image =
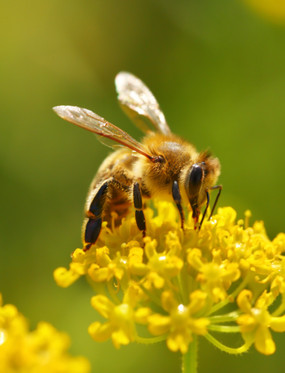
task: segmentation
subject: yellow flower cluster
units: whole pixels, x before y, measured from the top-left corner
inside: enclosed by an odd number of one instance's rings
[[[0,373],[90,373],[90,364],[84,357],[72,357],[66,352],[70,344],[69,337],[64,333],[59,333],[51,324],[44,322],[40,322],[35,330],[29,331],[27,320],[17,309],[14,305],[9,304],[3,305],[0,294]]]
[[[230,207],[219,209],[217,214],[204,223],[200,231],[194,229],[191,215],[185,223],[185,230],[181,230],[177,209],[172,204],[165,202],[157,202],[154,209],[149,208],[145,210],[148,236],[143,240],[132,215],[128,216],[118,228],[110,230],[105,224],[97,243],[85,252],[81,249],[76,249],[73,253],[69,269],[59,267],[54,273],[56,282],[63,287],[67,287],[81,276],[86,276],[96,292],[91,301],[92,307],[107,320],[103,323],[96,321],[89,326],[89,333],[95,341],[104,341],[110,338],[117,348],[133,341],[148,343],[165,340],[169,349],[185,354],[195,336],[203,336],[222,350],[236,354],[246,351],[253,343],[259,352],[269,355],[276,350],[270,331],[285,332],[285,255],[285,234],[279,234],[272,242],[267,236],[262,222],[255,222],[251,228],[249,222],[250,213],[246,212],[245,219],[236,221],[236,212]],[[237,348],[228,347],[224,342],[224,333],[235,333],[240,335],[241,346]],[[223,344],[218,338],[223,332]]]

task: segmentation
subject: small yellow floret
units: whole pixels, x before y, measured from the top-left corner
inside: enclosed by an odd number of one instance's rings
[[[285,332],[285,316],[277,317],[272,316],[269,311],[268,308],[273,301],[272,294],[265,292],[258,298],[254,305],[252,303],[253,295],[251,291],[247,290],[244,290],[238,295],[237,302],[243,314],[237,318],[237,322],[240,326],[242,334],[245,340],[250,340],[254,341],[255,346],[258,351],[266,355],[274,354],[276,348],[269,329],[271,329],[277,332]]]
[[[161,300],[163,308],[168,312],[168,316],[164,316],[159,314],[154,314],[149,317],[149,329],[152,334],[155,335],[167,334],[167,344],[170,350],[175,351],[179,350],[183,353],[187,352],[189,343],[191,343],[193,334],[204,335],[207,333],[207,327],[210,321],[204,318],[195,317],[195,314],[204,307],[206,296],[207,295],[198,290],[191,294],[190,298],[190,302],[186,305],[177,302],[172,292],[165,291],[162,295],[162,300]]]

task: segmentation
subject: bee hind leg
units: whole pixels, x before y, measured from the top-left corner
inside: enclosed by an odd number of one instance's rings
[[[101,231],[102,221],[102,213],[104,206],[107,192],[110,181],[106,181],[106,182],[102,184],[92,201],[88,210],[86,213],[88,220],[85,227],[84,236],[84,251],[87,251],[97,240]]]
[[[174,181],[172,187],[172,195],[174,202],[175,202],[179,212],[181,220],[181,228],[183,231],[184,227],[184,214],[181,202],[181,197],[179,189],[179,186],[177,181]]]
[[[140,188],[139,183],[135,182],[133,186],[133,200],[135,209],[135,213],[136,223],[138,227],[139,230],[142,231],[142,234],[144,238],[146,234],[146,230],[145,217],[143,212],[143,208],[141,192]]]

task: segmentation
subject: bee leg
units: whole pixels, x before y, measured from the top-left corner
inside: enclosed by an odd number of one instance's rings
[[[86,251],[95,243],[99,236],[101,229],[102,221],[102,217],[101,217],[106,197],[107,190],[109,185],[110,181],[106,181],[99,189],[92,201],[87,212],[88,219],[89,218],[85,227],[84,240],[84,251]]]
[[[206,206],[202,216],[202,218],[200,222],[199,227],[198,229],[200,230],[202,225],[208,209],[210,201],[209,193],[207,189],[206,192]]]
[[[222,185],[217,185],[212,187],[211,186],[210,190],[219,189],[218,193],[217,195],[213,206],[209,217],[208,219],[209,221],[212,216],[216,206],[222,190]],[[206,200],[206,205],[201,221],[199,225],[199,229],[200,231],[203,222],[206,215],[207,210],[209,206],[210,201],[209,194],[208,190],[206,190],[206,196],[207,202]]]
[[[184,229],[184,214],[183,209],[181,203],[181,197],[179,189],[179,186],[177,181],[174,181],[172,187],[172,194],[174,202],[175,202],[179,212],[181,220],[181,228]]]
[[[218,189],[219,189],[218,193],[215,200],[214,204],[211,211],[209,219],[211,218],[213,214],[218,201],[222,190],[222,185],[218,185],[214,186],[210,188],[211,190]]]
[[[143,231],[142,232],[143,237],[145,237],[146,233],[146,229],[145,218],[142,208],[143,209],[142,199],[141,192],[140,188],[139,183],[135,182],[133,186],[133,199],[135,210],[135,216],[137,225],[139,230]]]

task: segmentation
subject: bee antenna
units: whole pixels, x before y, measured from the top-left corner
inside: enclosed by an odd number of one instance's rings
[[[207,151],[202,151],[204,152],[200,153],[198,161],[199,162],[201,161],[199,160],[204,161],[212,156],[212,154],[210,150],[205,150]]]

